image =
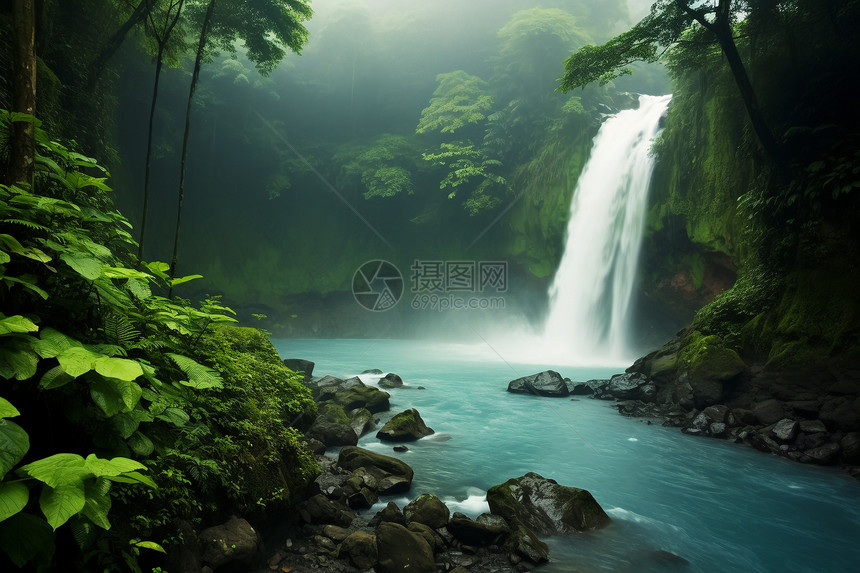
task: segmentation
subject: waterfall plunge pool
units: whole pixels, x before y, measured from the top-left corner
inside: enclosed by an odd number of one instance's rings
[[[451,509],[474,517],[488,510],[484,498],[487,488],[532,471],[563,484],[589,490],[615,523],[597,532],[548,539],[551,563],[538,569],[546,573],[592,571],[664,571],[659,562],[648,559],[656,549],[671,552],[691,562],[683,571],[704,572],[836,572],[857,571],[860,559],[860,484],[835,468],[806,466],[724,441],[686,436],[677,430],[620,416],[610,403],[588,399],[544,398],[506,393],[509,380],[550,368],[575,381],[608,377],[620,369],[507,363],[489,347],[400,340],[273,340],[282,357],[314,360],[315,374],[348,377],[372,368],[398,373],[408,387],[391,390],[391,409],[382,419],[413,406],[437,434],[407,445],[410,451],[399,454],[370,434],[363,437],[358,446],[402,458],[416,471],[409,499],[425,492],[437,494]],[[362,377],[372,385],[379,377]],[[394,499],[402,507],[408,499]]]

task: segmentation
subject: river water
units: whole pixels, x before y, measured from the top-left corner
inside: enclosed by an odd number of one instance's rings
[[[708,572],[837,572],[860,571],[860,483],[834,468],[806,466],[725,441],[682,435],[679,430],[620,416],[610,403],[591,399],[547,398],[506,393],[509,380],[550,368],[575,381],[608,377],[620,369],[521,364],[507,361],[487,345],[471,346],[408,340],[280,340],[273,341],[283,358],[303,358],[316,362],[315,374],[348,377],[372,368],[398,373],[407,387],[391,390],[391,412],[379,415],[384,419],[413,406],[437,434],[409,444],[409,451],[398,455],[372,433],[361,438],[359,446],[403,459],[416,470],[410,499],[424,492],[435,493],[453,509],[474,517],[488,510],[484,498],[487,488],[532,471],[565,485],[588,489],[615,522],[598,532],[547,539],[551,561],[541,572],[626,571],[665,571],[665,565],[654,559],[653,551],[668,551],[691,562],[683,571]],[[363,380],[374,385],[378,377],[364,375]],[[401,507],[409,500],[395,499]]]

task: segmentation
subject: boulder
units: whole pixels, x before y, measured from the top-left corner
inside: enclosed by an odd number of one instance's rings
[[[407,525],[407,529],[422,536],[430,546],[434,553],[444,551],[446,548],[446,543],[436,531],[430,527],[422,523],[416,522],[412,522]]]
[[[799,422],[799,431],[808,434],[823,433],[827,431],[826,427],[822,421],[818,420],[803,420]]]
[[[309,438],[316,439],[329,447],[348,445],[356,445],[358,441],[358,436],[354,430],[350,419],[346,414],[341,406],[334,404],[325,404],[320,408],[316,419],[306,433]]]
[[[388,389],[394,388],[398,388],[403,386],[403,382],[401,377],[394,373],[388,373],[378,381],[378,387]]]
[[[346,537],[341,544],[339,553],[341,556],[346,555],[354,566],[359,569],[368,569],[374,567],[378,561],[378,553],[376,536],[370,533],[361,530],[357,530]]]
[[[354,446],[346,446],[340,451],[336,465],[351,472],[363,466],[370,473],[379,480],[379,493],[384,494],[384,481],[389,478],[396,478],[407,483],[407,489],[413,478],[414,473],[411,467],[401,460]]]
[[[359,438],[370,431],[375,428],[375,423],[372,412],[365,408],[357,408],[348,412],[351,427],[355,433]],[[349,445],[356,445],[354,444],[346,444]]]
[[[407,525],[405,516],[398,506],[393,502],[388,502],[385,508],[381,510],[370,520],[369,525],[374,528],[384,521],[396,523],[405,526]]]
[[[510,556],[512,562],[525,559],[536,565],[549,561],[549,547],[544,543],[530,530],[521,524],[517,524],[507,538],[503,546],[505,550]]]
[[[511,381],[508,385],[507,391],[512,393],[527,394],[532,394],[540,396],[557,397],[564,397],[570,394],[568,387],[561,375],[555,371],[549,370]]]
[[[375,491],[367,487],[362,487],[357,491],[348,496],[347,501],[350,508],[357,509],[366,509],[371,507],[378,501],[378,496]]]
[[[375,369],[368,369],[361,372],[361,374],[381,375],[383,374],[382,370],[374,368]]]
[[[771,435],[779,444],[788,444],[794,441],[796,436],[797,436],[799,425],[797,421],[785,418],[776,423],[771,429]]]
[[[724,405],[713,405],[705,408],[703,412],[711,421],[721,423],[727,422],[728,415],[730,411],[728,407]]]
[[[448,530],[463,543],[473,546],[485,546],[498,544],[503,537],[512,531],[502,516],[487,514],[483,514],[474,521],[462,513],[455,512],[448,523]]]
[[[781,401],[774,399],[769,399],[754,405],[752,411],[758,424],[767,426],[777,422],[785,417],[785,408]]]
[[[334,402],[342,406],[346,412],[359,408],[364,408],[368,410],[372,413],[387,411],[390,407],[389,401],[390,395],[374,387],[364,385],[359,379],[357,384],[336,393],[332,398]]]
[[[401,476],[389,476],[382,479],[379,483],[378,493],[381,495],[389,495],[403,493],[407,492],[411,486],[411,480]]]
[[[223,524],[205,529],[198,536],[198,541],[201,552],[201,562],[215,569],[228,563],[243,562],[249,563],[256,555],[260,542],[259,536],[252,526],[244,519],[233,516],[230,520]]]
[[[491,487],[486,495],[491,512],[502,517],[510,523],[521,523],[537,533],[550,535],[604,528],[612,522],[610,518],[587,490],[559,485],[555,480],[546,479],[535,473],[528,473],[520,478],[513,478],[502,484]]]
[[[304,374],[305,380],[310,380],[312,377],[315,363],[311,361],[297,358],[290,359],[284,359],[283,362],[286,367],[295,372]]]
[[[596,389],[587,382],[572,382],[567,384],[569,390],[569,394],[577,396],[582,395],[593,395],[595,390]]]
[[[448,508],[439,498],[432,494],[425,493],[410,501],[404,508],[403,512],[406,519],[407,523],[416,522],[424,524],[434,529],[443,527],[448,523],[450,512]]]
[[[355,517],[355,514],[348,510],[343,506],[329,499],[320,493],[311,497],[302,504],[299,508],[299,514],[305,523],[315,525],[333,524],[345,527],[349,526]]]
[[[431,546],[420,534],[410,531],[401,525],[390,522],[382,522],[376,530],[376,537],[378,557],[378,563],[375,569],[376,573],[402,573],[406,570],[410,573],[436,573],[436,567],[433,552]]]
[[[410,409],[405,411],[398,413],[385,424],[376,435],[378,439],[386,441],[413,441],[425,436],[434,434],[435,432],[425,424],[418,411],[414,409]]]
[[[635,373],[625,373],[612,376],[606,388],[606,392],[610,394],[618,400],[626,400],[641,399],[641,388],[651,382],[647,378],[644,374],[633,372]]]
[[[316,378],[304,383],[310,388],[313,397],[315,401],[322,401],[330,399],[340,390],[345,380],[332,376],[328,375],[321,378]]]
[[[818,417],[830,428],[847,432],[860,431],[860,398],[852,399],[851,397],[843,396],[842,397],[832,398],[825,401],[822,406]]]

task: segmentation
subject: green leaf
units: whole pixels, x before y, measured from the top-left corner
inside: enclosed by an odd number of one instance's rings
[[[18,380],[27,380],[36,374],[39,357],[31,350],[27,348],[8,348],[0,347],[0,376],[7,379],[14,378]]]
[[[82,347],[81,343],[50,327],[45,327],[40,333],[40,340],[34,344],[34,350],[43,358],[55,358],[65,350],[74,347]]]
[[[128,440],[128,444],[136,454],[142,457],[148,456],[150,454],[154,451],[154,444],[149,438],[137,430]]]
[[[133,360],[118,358],[104,356],[95,360],[94,365],[95,371],[104,376],[110,378],[114,378],[129,382],[141,376],[143,372],[139,363]]]
[[[30,320],[20,315],[8,316],[0,319],[0,335],[3,335],[11,333],[25,333],[38,331],[38,326]]]
[[[219,388],[223,387],[223,381],[220,375],[214,370],[198,363],[192,359],[182,355],[171,353],[166,354],[189,378],[188,382],[182,381],[181,384],[198,389]]]
[[[146,466],[134,460],[121,457],[116,457],[109,460],[96,457],[95,454],[89,454],[85,461],[85,465],[95,477],[105,477],[114,476],[139,470],[147,470]]]
[[[50,527],[43,519],[28,513],[21,512],[0,523],[0,547],[8,556],[15,566],[22,568],[30,562],[34,571],[46,571],[55,551],[54,534]]]
[[[90,386],[90,394],[92,399],[107,417],[112,417],[124,409],[124,401],[120,395],[117,385],[104,378],[99,377],[91,381]]]
[[[86,467],[84,458],[79,455],[70,453],[60,453],[36,461],[22,467],[18,470],[19,474],[26,475],[44,483],[51,487],[57,487],[70,484],[82,484],[84,480],[93,476],[92,471]]]
[[[107,479],[114,482],[132,484],[140,483],[148,486],[154,489],[158,487],[151,478],[138,472],[128,472],[118,476],[107,476]]]
[[[9,418],[19,416],[20,412],[7,400],[1,397],[0,398],[0,418]]]
[[[10,481],[12,482],[0,483],[0,522],[4,521],[21,511],[26,505],[29,498],[29,491],[26,485],[21,481]]]
[[[130,293],[137,299],[141,301],[150,297],[152,293],[147,282],[136,279],[129,279],[127,282],[127,287]]]
[[[111,507],[111,500],[108,494],[110,482],[104,478],[88,484],[85,489],[85,503],[81,513],[99,527],[106,530],[110,529],[111,525],[108,519],[108,515]]]
[[[178,278],[172,279],[169,286],[174,287],[190,281],[202,278],[204,277],[198,274],[196,275],[190,275]]]
[[[47,300],[49,298],[49,294],[35,284],[35,278],[30,275],[23,275],[20,277],[14,277],[6,276],[2,277],[2,280],[7,282],[19,284],[39,295],[43,300]]]
[[[83,482],[62,484],[56,487],[44,486],[39,501],[42,511],[51,527],[55,530],[66,522],[70,518],[83,510],[86,502],[86,497]]]
[[[0,419],[0,479],[2,479],[13,467],[19,463],[29,449],[29,437],[25,430],[13,422],[4,419]]]
[[[148,279],[152,276],[147,273],[123,267],[119,267],[105,266],[101,273],[108,278],[125,279]]]
[[[94,368],[95,362],[101,355],[92,352],[82,347],[70,347],[60,353],[57,358],[64,371],[68,374],[76,378],[88,372]]]
[[[141,548],[149,549],[157,551],[166,554],[166,552],[162,546],[157,543],[150,541],[140,541],[135,543],[134,542],[134,546]]]
[[[44,374],[41,378],[39,384],[39,388],[46,390],[58,388],[63,386],[76,379],[69,375],[63,370],[61,366],[56,366]]]
[[[113,416],[110,421],[119,436],[124,439],[128,438],[136,431],[140,424],[140,421],[136,419],[128,413],[124,413],[120,412]]]
[[[105,265],[99,260],[91,256],[82,254],[62,253],[59,257],[82,277],[89,281],[97,280],[102,275],[102,270]]]
[[[156,417],[162,420],[173,424],[180,427],[184,426],[190,419],[189,415],[184,411],[178,408],[168,407],[159,415]]]
[[[168,280],[170,276],[166,275],[170,268],[170,265],[166,263],[158,261],[154,261],[146,264],[147,268],[149,268],[151,272],[160,278],[164,280]]]

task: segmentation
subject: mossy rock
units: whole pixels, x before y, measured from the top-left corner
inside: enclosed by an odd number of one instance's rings
[[[397,414],[384,425],[377,434],[377,438],[381,440],[398,442],[407,441],[413,441],[425,436],[434,434],[435,432],[425,424],[418,411],[414,409],[410,409]]]
[[[521,524],[540,534],[551,535],[604,528],[612,522],[588,490],[560,485],[535,473],[530,472],[519,478],[513,478],[504,483],[491,487],[487,493],[487,500],[492,514],[501,516],[511,524]]]
[[[343,407],[347,412],[358,408],[364,408],[368,410],[372,413],[387,411],[390,407],[389,399],[391,395],[370,386],[356,386],[337,393],[334,397],[333,401]]]
[[[340,452],[338,458],[338,466],[351,472],[362,467],[381,480],[389,476],[406,479],[410,484],[415,474],[411,467],[401,460],[354,446],[346,446]]]
[[[508,553],[517,556],[522,559],[526,559],[536,565],[549,561],[549,547],[544,543],[529,529],[521,524],[517,524],[506,538],[502,548]]]
[[[358,441],[358,436],[352,426],[352,421],[340,405],[328,403],[321,406],[316,420],[307,432],[308,436],[319,440],[328,447],[351,445],[356,445]]]
[[[415,522],[424,524],[434,529],[442,528],[448,523],[450,515],[450,511],[446,505],[437,497],[432,494],[426,493],[419,496],[407,504],[403,511],[408,523]]]

